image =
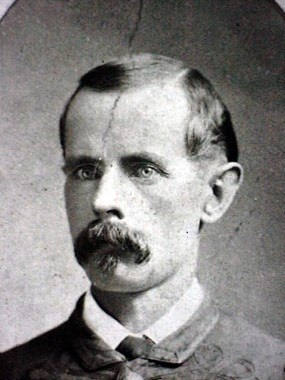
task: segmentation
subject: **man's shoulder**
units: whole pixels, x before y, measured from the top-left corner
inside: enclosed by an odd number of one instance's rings
[[[68,333],[68,323],[66,322],[49,331],[9,350],[0,354],[0,378],[4,380],[17,379],[22,377],[26,371],[28,371],[31,366],[35,367],[44,361],[52,363],[56,357],[57,357],[65,350],[66,340],[66,336]]]
[[[264,353],[268,353],[272,352],[274,355],[278,352],[282,351],[283,355],[285,354],[285,342],[269,334],[242,318],[238,317],[231,316],[225,313],[221,313],[221,314],[217,328],[218,335],[222,337],[225,333],[230,340],[230,346],[235,341],[235,346],[239,347],[244,348],[249,351],[259,349],[260,354]]]
[[[284,369],[285,359],[285,342],[266,333],[242,318],[238,318],[221,313],[219,320],[212,332],[207,339],[222,351],[224,362],[235,369],[239,367],[245,371],[251,368],[257,378],[264,379],[280,379]]]

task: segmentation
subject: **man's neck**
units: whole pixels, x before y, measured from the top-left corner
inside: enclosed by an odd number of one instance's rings
[[[134,293],[126,293],[106,292],[94,287],[93,286],[92,293],[100,307],[129,330],[135,333],[142,331],[151,325],[169,310],[185,292],[191,285],[194,277],[188,273],[178,273],[166,282],[162,283],[158,286],[142,292]]]

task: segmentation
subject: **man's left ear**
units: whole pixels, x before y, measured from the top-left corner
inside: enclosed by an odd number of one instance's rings
[[[234,199],[235,195],[241,184],[243,179],[243,170],[241,165],[235,162],[230,162],[226,164],[219,167],[210,179],[209,183],[210,191],[208,196],[207,196],[202,215],[202,221],[205,223],[211,223],[215,222],[222,217],[229,207]]]

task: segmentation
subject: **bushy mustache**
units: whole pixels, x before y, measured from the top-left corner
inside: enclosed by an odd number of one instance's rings
[[[141,264],[149,259],[150,251],[141,234],[136,231],[132,231],[124,225],[111,223],[107,221],[93,221],[79,234],[75,241],[74,247],[75,255],[80,265],[85,266],[91,261],[100,268],[101,268],[103,272],[107,272],[115,268],[122,257],[127,254],[133,258],[133,262],[137,264]],[[106,253],[98,254],[98,250],[105,244],[113,245],[114,249],[111,253]]]

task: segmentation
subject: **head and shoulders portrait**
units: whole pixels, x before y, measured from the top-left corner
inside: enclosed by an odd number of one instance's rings
[[[25,108],[32,101],[39,114],[46,101],[49,113],[56,99],[58,116],[52,115],[52,134],[58,126],[57,161],[62,160],[62,181],[56,180],[56,194],[61,184],[70,235],[70,245],[62,241],[56,251],[66,250],[73,251],[77,263],[84,270],[84,281],[77,286],[83,290],[71,315],[48,331],[35,335],[0,354],[0,377],[6,380],[77,379],[165,379],[198,380],[215,379],[282,380],[284,367],[285,351],[280,334],[265,329],[244,314],[232,286],[230,294],[224,289],[224,303],[219,301],[216,287],[240,281],[241,297],[249,293],[254,303],[254,293],[242,279],[249,270],[252,281],[261,284],[265,269],[259,271],[257,254],[249,255],[256,242],[250,244],[251,231],[243,231],[244,243],[237,237],[246,224],[255,231],[263,224],[253,221],[257,212],[250,201],[247,206],[242,206],[246,196],[236,199],[242,184],[254,176],[246,162],[240,159],[240,139],[245,145],[248,136],[253,159],[261,147],[256,148],[257,132],[245,130],[250,127],[245,108],[265,114],[262,102],[242,103],[249,95],[243,85],[234,82],[239,76],[250,75],[233,64],[236,77],[225,79],[224,86],[213,84],[198,66],[193,51],[190,55],[147,52],[148,42],[142,34],[138,51],[133,51],[133,44],[144,17],[147,26],[152,24],[148,16],[153,3],[141,4],[133,31],[127,39],[127,51],[92,66],[89,59],[80,66],[87,68],[75,76],[75,89],[64,87],[60,90],[65,96],[35,89],[33,100],[23,94],[10,96],[18,99],[17,113],[21,115],[21,98],[25,97]],[[55,172],[44,163],[53,159],[53,151],[47,148],[50,132],[41,135],[37,153],[41,160],[34,167],[47,173]],[[45,257],[36,252],[26,261],[31,270],[49,276],[42,266],[45,260],[54,260],[47,250],[38,244]],[[73,15],[79,12],[84,23],[88,9],[67,1],[67,29],[73,30]],[[185,1],[178,6],[186,9],[189,23],[203,17],[198,4]],[[17,24],[17,11],[29,17],[34,14],[19,1],[4,21]],[[62,285],[60,298],[52,297],[58,309],[68,298],[74,302],[77,298]],[[62,221],[51,217],[53,210],[46,210],[51,220],[42,227],[56,230]],[[271,114],[277,126],[281,110],[277,99]],[[39,15],[55,35],[49,16],[38,8]],[[271,10],[273,19],[280,17],[280,9],[272,4],[262,6]],[[233,110],[243,112],[237,118],[244,130],[239,130],[230,109],[233,103]],[[66,267],[72,282],[79,278],[72,268],[71,260]],[[105,16],[107,8],[101,5],[94,12],[94,18]],[[127,1],[116,9],[123,14],[125,6],[132,14]],[[64,274],[64,259],[58,258],[52,265],[61,265]],[[36,128],[32,126],[28,136],[39,136]],[[226,24],[218,10],[212,6],[216,17]],[[48,83],[48,89],[56,89],[61,83]],[[198,35],[199,28],[189,32],[189,37]],[[106,36],[105,24],[100,24],[102,36]],[[65,13],[54,5],[53,14]],[[228,17],[241,16],[239,8]],[[279,90],[276,70],[273,85]],[[276,280],[281,289],[279,272],[276,268]],[[42,111],[41,121],[48,117],[48,111]],[[263,259],[272,257],[271,252],[262,253]],[[261,115],[255,113],[253,119],[255,124]],[[9,73],[6,65],[7,89],[9,84]],[[277,305],[275,311],[281,314],[281,307]],[[87,17],[86,24],[89,29],[91,21]],[[282,239],[276,236],[276,247]],[[259,21],[265,23],[263,12]],[[167,1],[166,9],[174,5]],[[48,241],[50,248],[57,243]],[[174,8],[178,18],[183,16]],[[91,51],[86,45],[83,51]],[[279,126],[275,132],[281,134]],[[268,84],[266,77],[263,86]]]

